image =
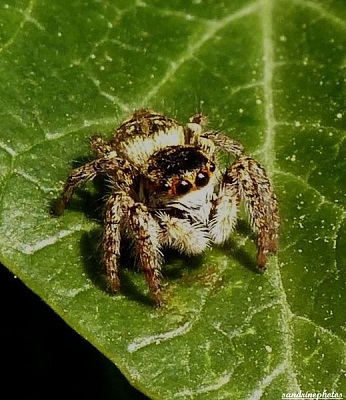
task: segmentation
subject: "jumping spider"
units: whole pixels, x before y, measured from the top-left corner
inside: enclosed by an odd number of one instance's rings
[[[277,245],[279,222],[277,199],[263,167],[251,157],[246,156],[242,145],[218,131],[205,131],[206,118],[200,114],[192,116],[186,126],[161,114],[147,110],[138,110],[118,128],[109,142],[96,135],[91,140],[91,145],[98,158],[73,170],[68,178],[61,196],[54,210],[55,215],[60,215],[70,200],[75,188],[101,174],[105,174],[110,182],[111,190],[105,205],[102,247],[103,262],[111,290],[117,292],[120,287],[120,244],[122,235],[132,242],[139,266],[143,270],[148,286],[158,307],[163,303],[161,292],[161,268],[163,261],[162,248],[172,248],[188,255],[199,254],[213,243],[220,244],[226,241],[235,227],[239,203],[244,200],[253,229],[257,235],[258,256],[257,261],[260,270],[265,270],[267,255],[276,251]],[[224,172],[220,171],[217,161],[218,149],[234,155],[235,160]]]

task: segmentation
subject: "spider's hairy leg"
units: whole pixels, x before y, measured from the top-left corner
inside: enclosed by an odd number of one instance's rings
[[[123,201],[124,206],[126,204],[126,211],[124,212],[126,220],[126,225],[130,227],[133,235],[137,255],[139,259],[140,266],[144,273],[147,283],[157,306],[161,306],[163,303],[161,292],[161,268],[163,260],[163,257],[160,249],[161,247],[159,240],[159,226],[150,213],[145,205],[141,203],[135,203],[131,197],[127,196]]]
[[[118,192],[111,195],[107,201],[105,209],[104,226],[102,246],[103,250],[103,262],[111,290],[117,292],[120,288],[119,265],[121,233],[121,226],[126,227],[133,238],[140,266],[144,273],[150,290],[153,296],[157,306],[163,305],[163,301],[160,289],[162,256],[158,236],[158,225],[142,203],[136,203],[129,195],[124,192]]]
[[[165,213],[158,213],[159,224],[161,228],[159,238],[163,246],[175,249],[182,253],[189,255],[195,255],[200,253],[208,247],[210,243],[210,235],[207,229],[207,227],[200,223],[191,223],[190,220],[173,217]]]
[[[102,250],[103,264],[106,272],[111,291],[118,291],[120,287],[119,268],[120,246],[121,238],[120,225],[123,215],[122,207],[123,199],[122,201],[123,195],[116,192],[109,197],[105,206],[104,215],[104,225],[102,245]]]
[[[218,147],[231,154],[238,156],[240,156],[244,154],[244,147],[238,142],[232,139],[225,134],[225,133],[217,131],[206,131],[208,132],[203,132],[202,137],[202,138],[206,138],[212,141],[216,147]]]
[[[52,212],[56,215],[61,215],[72,196],[75,188],[93,179],[98,175],[105,173],[117,177],[122,180],[126,178],[126,170],[131,170],[131,166],[127,161],[117,158],[113,158],[103,157],[105,158],[100,158],[85,164],[73,170],[70,174],[65,184],[61,197],[54,206]]]
[[[218,195],[217,199],[213,201],[213,206],[210,218],[210,232],[212,239],[215,244],[222,244],[229,238],[230,234],[234,231],[237,219],[238,208],[240,201],[240,197],[237,182],[223,182]]]
[[[266,267],[267,255],[276,251],[278,244],[279,216],[277,199],[272,186],[263,167],[256,161],[250,157],[242,155],[227,170],[224,176],[224,184],[238,186],[238,191],[241,199],[244,200],[250,219],[252,226],[258,237],[257,240],[258,254],[257,259],[258,267],[263,271]]]

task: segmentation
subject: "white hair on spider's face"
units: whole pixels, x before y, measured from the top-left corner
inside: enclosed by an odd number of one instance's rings
[[[167,208],[172,208],[176,209],[180,211],[192,221],[198,221],[207,226],[209,220],[212,206],[212,201],[215,196],[215,192],[219,184],[218,179],[216,174],[213,174],[210,178],[208,183],[203,187],[192,190],[185,194],[167,203]]]

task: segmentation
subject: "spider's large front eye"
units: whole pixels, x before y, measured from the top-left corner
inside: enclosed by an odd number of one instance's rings
[[[182,180],[177,184],[176,189],[177,194],[182,195],[188,193],[192,186],[191,183],[186,180]]]
[[[197,187],[202,187],[206,185],[209,181],[209,176],[207,172],[201,171],[197,174],[195,181]]]

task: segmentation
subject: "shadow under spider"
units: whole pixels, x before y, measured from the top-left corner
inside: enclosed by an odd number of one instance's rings
[[[254,255],[255,253],[250,252],[244,248],[244,246],[240,247],[236,239],[231,237],[219,248],[227,255],[230,257],[228,258],[237,260],[240,264],[252,272],[261,273],[258,268],[256,258]],[[239,239],[242,240],[242,237],[249,236],[250,240],[256,243],[256,238],[249,225],[245,220],[239,220],[235,231],[240,234],[241,238]]]
[[[102,265],[101,242],[101,228],[87,232],[82,235],[80,244],[81,248],[81,253],[85,271],[89,279],[101,290],[109,293],[110,296],[118,294],[110,292],[106,275]],[[144,282],[145,280],[144,274],[137,266],[133,252],[127,243],[122,243],[121,256],[119,261],[121,286],[120,291],[121,294],[140,303],[152,306],[154,303],[149,293],[143,291],[135,285],[131,278],[131,276],[123,271],[130,270],[139,273]],[[164,261],[162,269],[163,283],[170,281],[177,280],[182,278],[185,270],[196,270],[202,266],[204,261],[203,254],[197,256],[189,257],[181,254],[176,251],[169,249],[164,252]]]
[[[101,290],[107,293],[111,296],[115,296],[118,294],[111,292],[108,284],[106,275],[101,261],[102,259],[101,250],[100,246],[102,237],[101,233],[101,229],[95,229],[82,235],[81,242],[81,251],[84,265],[84,269],[88,277],[93,283],[96,286]],[[125,269],[137,269],[134,265],[134,259],[126,254],[126,262],[125,259],[125,255],[119,259],[120,267],[120,277],[121,287],[119,293],[120,293],[128,298],[147,305],[153,306],[154,302],[149,295],[139,289],[132,281],[130,276],[122,271]]]
[[[108,284],[106,275],[101,262],[102,257],[100,245],[101,241],[101,228],[83,234],[81,240],[81,251],[85,272],[94,285],[111,296],[116,296],[117,294],[110,291]],[[132,270],[139,274],[141,279],[145,282],[145,277],[143,272],[137,267],[133,253],[126,244],[122,244],[121,255],[119,262],[121,286],[120,293],[126,297],[135,301],[146,305],[153,306],[154,302],[147,290],[138,287],[132,280],[133,274],[127,274],[125,270]],[[204,254],[190,257],[182,254],[174,250],[169,249],[164,252],[164,261],[162,269],[163,283],[182,279],[185,273],[198,270],[204,265],[205,261]],[[259,273],[254,257],[247,251],[243,248],[237,246],[237,241],[230,239],[221,249],[231,259],[236,259],[239,263],[253,272]]]

